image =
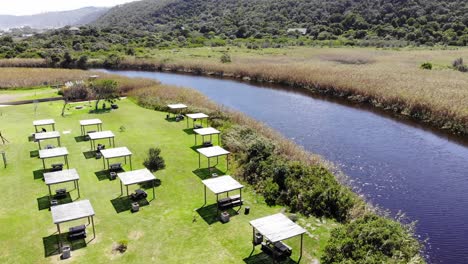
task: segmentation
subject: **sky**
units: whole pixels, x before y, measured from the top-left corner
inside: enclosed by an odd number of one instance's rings
[[[41,13],[53,11],[58,11],[71,10],[89,6],[113,6],[129,2],[137,1],[135,0],[0,0],[0,14],[5,15],[28,15]]]

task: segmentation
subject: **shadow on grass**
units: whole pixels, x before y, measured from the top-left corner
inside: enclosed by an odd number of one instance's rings
[[[49,197],[47,194],[46,196],[42,196],[44,197],[37,198],[38,208],[39,211],[43,210],[50,209],[50,202]],[[57,199],[53,197],[50,199],[55,199],[57,200],[59,205],[61,204],[65,204],[73,202],[73,200],[69,192],[67,192],[66,197],[60,198],[62,199]]]
[[[89,138],[86,136],[78,136],[74,138],[77,143],[87,141],[89,141]]]
[[[107,109],[96,109],[98,110],[94,109],[89,111],[90,114],[103,114],[108,113],[112,110],[109,108],[105,108]]]
[[[203,180],[207,179],[212,178],[214,173],[215,173],[219,176],[222,176],[226,174],[220,170],[216,168],[211,168],[211,172],[208,168],[201,168],[193,171],[192,172],[201,179]]]
[[[62,233],[60,236],[57,234],[41,238],[43,239],[44,253],[45,257],[49,257],[51,256],[60,254],[59,247],[59,237],[62,244],[66,244],[71,246],[71,251],[77,250],[83,248],[87,246],[87,244],[84,238],[82,239],[69,240],[68,237],[68,233]]]
[[[211,225],[219,221],[219,216],[218,214],[222,212],[217,210],[217,204],[210,204],[212,205],[204,206],[196,210],[197,212],[204,221],[209,225]],[[233,209],[222,210],[227,211],[231,217],[238,215],[237,211]]]
[[[143,199],[136,201],[132,200],[129,196],[122,196],[124,197],[119,197],[110,201],[112,204],[117,213],[125,212],[126,211],[130,211],[132,207],[131,204],[134,202],[138,202],[140,207],[146,206],[150,204],[149,203],[147,200],[148,199]]]
[[[269,264],[273,263],[284,264],[294,264],[298,262],[291,260],[293,259],[288,258],[284,260],[277,260],[275,261],[272,257],[267,254],[263,252],[258,254],[257,254],[243,259],[244,263],[249,264]]]
[[[168,122],[181,122],[182,120],[177,121],[176,118],[177,117],[172,116],[172,115],[171,113],[171,117],[167,118],[164,119]]]
[[[39,150],[32,150],[34,151],[30,151],[30,158],[38,158],[39,156]]]
[[[103,171],[98,171],[94,173],[95,175],[99,181],[107,180],[111,180],[110,177],[110,172],[112,171],[108,170],[101,170]],[[117,173],[121,172],[124,172],[124,170],[119,170],[121,171],[113,171]]]
[[[190,135],[194,135],[195,133],[193,130],[193,128],[188,128],[183,130],[186,134]]]
[[[28,135],[28,142],[33,142],[35,140],[34,136],[30,135],[29,137]]]
[[[203,145],[199,145],[195,146],[191,146],[190,148],[195,152],[198,154],[198,153],[197,149],[202,148],[203,148]]]
[[[42,179],[44,178],[44,173],[51,172],[52,172],[52,169],[42,169],[34,171],[33,172],[33,176],[35,180]]]
[[[90,150],[92,151],[89,151],[83,152],[83,154],[86,160],[87,159],[92,159],[94,158],[95,160],[96,156],[96,151]]]
[[[153,188],[153,184],[155,188],[159,187],[162,183],[160,179],[156,179],[156,180],[149,182],[140,183],[139,185],[140,187],[141,188],[146,190],[151,189]]]
[[[219,221],[217,208],[217,204],[210,204],[212,205],[205,206],[200,208],[196,210],[198,214],[202,217],[205,222],[209,225],[213,224]]]

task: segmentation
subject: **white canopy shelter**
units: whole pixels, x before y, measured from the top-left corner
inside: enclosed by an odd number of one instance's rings
[[[170,105],[166,105],[172,110],[178,110],[187,108],[188,107],[184,104],[168,104]]]
[[[303,239],[303,234],[307,232],[305,229],[295,223],[283,214],[279,213],[277,214],[265,217],[250,221],[250,224],[253,228],[253,235],[255,240],[255,235],[256,231],[261,234],[269,241],[273,243],[279,242],[300,235],[301,239],[300,258],[302,257]]]
[[[52,132],[48,132],[36,133],[34,135],[34,139],[38,142],[39,148],[40,150],[41,148],[41,141],[44,140],[52,139],[56,138],[57,140],[58,146],[61,146],[60,137],[60,132],[58,131],[50,131]]]
[[[92,222],[93,234],[94,239],[95,237],[95,231],[94,220],[93,218],[95,214],[94,210],[89,200],[83,200],[76,202],[53,206],[51,207],[51,211],[53,222],[57,226],[59,245],[61,244],[60,239],[61,232],[60,228],[60,224],[66,222],[72,221],[84,218],[88,218],[88,225]]]
[[[218,135],[218,144],[220,144],[220,131],[219,131],[216,129],[211,127],[207,127],[207,128],[194,129],[193,131],[195,132],[195,145],[197,145],[197,135],[200,135],[202,138],[202,143],[206,142],[204,140],[205,135],[206,136],[210,136],[210,141],[212,144],[212,135]]]
[[[98,131],[102,131],[102,121],[99,119],[89,119],[85,120],[80,120],[81,131],[81,135],[85,135],[86,133],[85,127],[87,126],[91,126],[96,125]]]
[[[153,184],[153,200],[155,197],[155,191],[154,182],[156,178],[149,170],[145,168],[145,169],[136,170],[127,172],[119,173],[117,175],[120,180],[121,191],[121,195],[123,195],[123,185],[125,185],[126,186],[127,196],[129,195],[129,191],[128,186],[130,185],[142,183],[147,182],[152,182]]]
[[[197,120],[201,120],[200,121],[201,126],[203,123],[203,119],[206,119],[206,124],[208,127],[208,120],[209,116],[203,113],[196,113],[192,114],[186,114],[187,118],[187,128],[189,128],[189,118],[193,120],[193,127],[195,127],[195,123]]]
[[[80,178],[76,170],[77,169],[68,169],[70,170],[66,170],[58,171],[54,172],[44,173],[44,179],[45,183],[48,187],[49,193],[49,197],[53,196],[52,195],[51,189],[51,185],[69,182],[74,182],[75,189],[77,189],[78,193],[78,198],[80,197],[80,193],[79,184],[78,182]]]
[[[211,170],[210,159],[216,157],[217,161],[217,165],[219,161],[219,156],[226,156],[227,171],[229,168],[229,156],[230,152],[218,146],[212,146],[214,147],[202,148],[196,149],[199,154],[199,169],[201,166],[201,155],[204,155],[208,160],[208,167],[211,172]]]
[[[35,128],[35,131],[38,132],[38,127],[40,126],[44,126],[51,125],[54,131],[55,131],[55,123],[54,119],[46,119],[44,120],[37,120],[33,121],[33,124]]]
[[[96,147],[95,142],[97,140],[108,139],[109,141],[109,145],[112,145],[110,146],[115,147],[115,136],[112,131],[103,131],[99,132],[89,133],[88,135],[90,139],[91,148],[93,151]]]
[[[180,104],[169,104],[167,105],[171,111],[172,112],[174,112],[174,114],[181,111],[182,109],[186,109],[188,107],[184,104],[182,104],[178,103]]]
[[[217,200],[218,202],[219,194],[226,193],[228,197],[229,196],[229,192],[237,190],[240,190],[240,198],[242,198],[242,190],[244,186],[235,180],[235,179],[228,175],[224,176],[222,176],[205,180],[201,181],[204,185],[204,191],[205,205],[206,203],[206,190],[207,188],[211,190],[215,195],[216,193]]]
[[[39,150],[39,157],[42,161],[44,170],[45,168],[45,162],[44,160],[49,158],[62,157],[63,155],[66,164],[67,166],[67,168],[69,168],[68,159],[68,150],[64,147],[59,147],[61,148],[56,148]]]
[[[101,150],[101,153],[103,157],[104,168],[106,168],[105,160],[106,161],[107,159],[107,168],[109,168],[109,159],[123,157],[125,158],[125,164],[128,156],[129,158],[130,164],[130,168],[132,168],[132,162],[131,158],[132,154],[128,149],[127,147],[121,147],[117,148],[107,149]]]

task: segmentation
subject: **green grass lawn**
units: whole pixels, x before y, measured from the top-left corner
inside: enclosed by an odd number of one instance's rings
[[[16,101],[31,100],[47,98],[56,97],[60,97],[58,94],[58,90],[50,87],[42,87],[44,88],[24,89],[6,89],[0,90],[0,102],[11,102]]]
[[[0,108],[0,130],[10,143],[6,145],[0,145],[0,150],[6,151],[9,166],[4,169],[0,159],[0,199],[2,203],[0,210],[0,263],[42,263],[59,262],[60,256],[54,250],[56,226],[52,222],[51,214],[42,201],[47,200],[48,190],[42,179],[33,173],[42,169],[42,162],[33,154],[38,148],[37,143],[27,141],[33,130],[32,121],[37,119],[54,118],[59,132],[70,131],[69,135],[62,132],[62,145],[68,148],[70,168],[76,168],[80,176],[81,200],[90,199],[95,211],[96,239],[89,241],[92,237],[92,231],[88,230],[87,244],[81,244],[81,248],[73,250],[71,259],[63,262],[88,263],[107,263],[111,261],[124,263],[271,263],[270,259],[264,257],[258,247],[249,259],[252,248],[252,230],[249,224],[250,220],[280,212],[283,208],[266,206],[260,195],[256,195],[249,186],[243,191],[245,206],[251,206],[251,213],[244,216],[243,209],[226,224],[214,221],[210,214],[215,213],[210,205],[215,203],[215,196],[208,191],[208,203],[206,207],[197,211],[203,204],[203,186],[201,182],[202,175],[198,171],[198,154],[192,149],[195,137],[185,130],[186,122],[169,122],[165,120],[166,113],[152,111],[138,106],[126,98],[119,102],[120,109],[108,113],[94,114],[87,113],[92,106],[86,106],[82,111],[70,107],[65,118],[60,116],[62,103],[56,102],[39,103],[36,114],[33,105],[25,105]],[[80,136],[79,119],[99,118],[104,122],[103,129],[114,131],[116,146],[127,146],[133,153],[133,169],[140,169],[149,147],[160,146],[167,169],[154,173],[161,183],[156,189],[156,199],[135,214],[129,211],[117,212],[112,203],[120,194],[119,180],[110,181],[94,174],[103,170],[102,160],[86,159],[83,153],[90,150],[90,142],[79,142],[74,138]],[[309,232],[304,237],[304,254],[301,263],[309,263],[320,257],[331,231],[337,224],[329,220],[322,222],[314,218],[302,218],[298,221]],[[128,240],[128,251],[122,254],[112,251],[119,240]],[[292,259],[297,260],[299,249],[299,238],[286,241],[293,249]],[[83,220],[63,224],[61,229],[67,231],[69,227],[87,222]],[[54,185],[53,189],[64,187],[68,190],[73,189],[73,183],[61,185]],[[46,165],[64,161],[61,159],[46,160]],[[225,172],[224,159],[217,168]],[[75,189],[71,193],[71,199],[77,199],[77,193]],[[43,144],[56,144],[55,139]],[[202,158],[202,166],[206,166],[206,160]],[[130,191],[135,190],[139,186],[131,186]],[[120,126],[125,126],[125,131],[120,132]],[[148,189],[148,199],[153,194]],[[127,164],[124,169],[131,170]],[[202,217],[199,212],[209,216]]]

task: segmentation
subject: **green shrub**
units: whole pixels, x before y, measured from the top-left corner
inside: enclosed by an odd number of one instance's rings
[[[325,249],[325,253],[321,259],[323,263],[425,263],[419,256],[420,247],[418,241],[398,222],[385,218],[374,215],[366,215],[352,222],[337,228],[332,231],[330,239]]]
[[[464,65],[464,63],[463,58],[459,58],[455,60],[452,64],[453,67],[457,70],[461,72],[468,72],[468,66]]]
[[[106,68],[117,68],[121,62],[122,60],[122,59],[119,55],[115,54],[111,54],[107,56],[103,63],[103,66]]]
[[[230,55],[226,52],[225,54],[224,52],[220,59],[221,63],[228,63],[232,62],[231,59]]]
[[[161,169],[165,168],[165,163],[164,159],[160,156],[161,151],[159,148],[155,147],[156,148],[150,148],[148,152],[148,157],[144,160],[143,165],[151,171],[154,172]]]
[[[329,171],[322,167],[307,165],[290,160],[276,151],[275,146],[272,141],[263,137],[253,130],[239,126],[226,130],[223,138],[223,142],[227,148],[236,153],[236,157],[241,168],[237,174],[250,184],[254,185],[258,191],[262,193],[267,204],[272,205],[279,204],[289,206],[293,212],[298,212],[308,215],[323,216],[330,217],[343,222],[347,220],[351,209],[355,203],[355,198],[349,189],[340,185]]]
[[[422,64],[421,64],[420,68],[426,70],[432,70],[433,67],[431,63],[430,62],[426,62]]]
[[[116,250],[120,252],[120,253],[124,253],[127,250],[128,246],[128,241],[126,240],[120,240],[117,245]]]

